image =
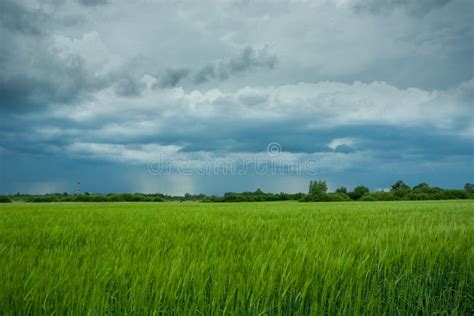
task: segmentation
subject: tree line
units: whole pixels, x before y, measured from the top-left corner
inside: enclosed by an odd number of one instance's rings
[[[394,183],[388,191],[383,190],[371,192],[367,186],[360,185],[349,191],[343,186],[337,189],[332,193],[328,193],[328,188],[325,180],[310,181],[308,194],[301,200],[306,202],[319,201],[323,202],[340,201],[383,201],[406,200],[436,200],[459,199],[474,199],[474,184],[466,183],[463,189],[445,189],[431,186],[426,183],[421,183],[413,187],[411,187],[401,180]]]
[[[123,193],[95,194],[86,192],[81,194],[58,193],[39,195],[17,194],[0,196],[0,203],[19,202],[134,202],[178,202],[197,201],[209,203],[222,202],[249,202],[282,201],[291,200],[305,202],[332,202],[355,201],[383,201],[406,200],[436,200],[459,199],[474,199],[474,184],[466,183],[463,189],[447,189],[431,186],[426,183],[421,183],[415,186],[411,187],[401,180],[394,183],[389,190],[370,192],[368,187],[361,185],[357,186],[350,192],[344,185],[333,192],[328,192],[327,182],[323,180],[310,181],[308,193],[267,193],[258,188],[255,192],[229,192],[221,196],[187,193],[183,196],[176,196],[157,193],[152,194],[136,193]]]

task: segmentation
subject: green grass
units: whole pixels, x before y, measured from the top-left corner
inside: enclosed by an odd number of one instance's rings
[[[156,314],[285,314],[410,314],[419,313],[473,314],[474,201],[437,201],[431,202],[308,203],[287,202],[226,204],[149,203],[47,204],[13,204],[0,206],[0,315],[23,314]]]

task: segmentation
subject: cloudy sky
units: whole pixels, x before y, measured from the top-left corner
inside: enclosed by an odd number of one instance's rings
[[[76,182],[80,181],[83,192],[161,192],[173,194],[194,193],[221,194],[227,191],[261,190],[275,192],[305,192],[310,179],[326,178],[331,188],[366,184],[373,190],[387,187],[400,178],[412,185],[422,182],[456,189],[474,180],[474,27],[474,2],[470,0],[275,0],[271,1],[229,0],[212,1],[116,0],[0,0],[0,193],[74,192]]]

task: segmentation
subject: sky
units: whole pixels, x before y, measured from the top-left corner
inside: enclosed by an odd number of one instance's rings
[[[474,0],[255,0],[186,1],[138,0],[1,0],[0,8],[0,194],[74,192],[79,181],[83,192],[133,192],[178,194],[191,193],[221,194],[232,191],[306,192],[310,179],[326,179],[331,191],[342,185],[350,188],[363,183],[373,190],[385,189],[401,178],[411,186],[422,182],[449,188],[462,188],[465,182],[474,182]]]

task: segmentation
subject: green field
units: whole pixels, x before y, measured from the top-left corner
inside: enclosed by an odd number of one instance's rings
[[[295,314],[403,314],[424,313],[473,314],[474,228],[474,201],[438,201],[433,202],[376,202],[316,203],[283,202],[226,204],[182,203],[13,204],[0,206],[0,315],[23,314],[159,314]]]

